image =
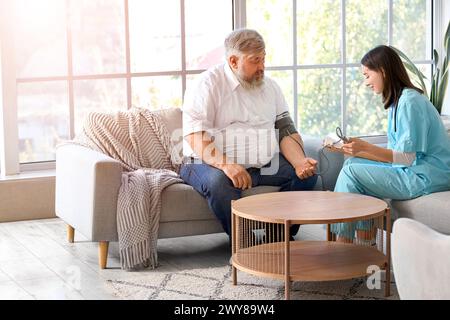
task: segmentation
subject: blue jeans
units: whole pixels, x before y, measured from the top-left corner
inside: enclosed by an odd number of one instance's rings
[[[180,170],[180,175],[183,180],[207,199],[210,208],[222,224],[224,230],[229,236],[231,233],[231,201],[241,198],[242,190],[234,187],[232,181],[225,175],[223,171],[204,163],[198,164],[195,163],[191,164],[183,164]],[[264,185],[269,186],[279,186],[281,191],[293,191],[312,190],[316,184],[317,176],[315,175],[307,179],[302,180],[298,178],[293,167],[285,158],[282,154],[279,154],[279,168],[275,175],[261,175],[261,169],[255,168],[246,169],[252,178],[252,187]],[[291,227],[291,235],[295,235],[299,228],[298,224]],[[269,167],[272,163],[268,163],[265,167]]]

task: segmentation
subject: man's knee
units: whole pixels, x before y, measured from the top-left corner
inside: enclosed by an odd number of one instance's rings
[[[232,181],[226,175],[222,170],[217,169],[209,172],[207,176],[203,177],[204,179],[204,188],[208,190],[210,192],[215,192],[213,193],[219,192],[219,191],[228,189],[233,186]]]
[[[206,164],[189,164],[187,165],[183,165],[180,170],[180,175],[184,182],[194,187],[197,191],[201,193],[205,196],[219,194],[217,193],[222,193],[229,188],[232,184],[230,179],[226,176],[224,172]]]

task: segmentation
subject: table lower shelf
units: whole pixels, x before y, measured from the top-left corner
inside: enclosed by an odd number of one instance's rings
[[[324,241],[290,241],[290,281],[326,281],[341,280],[360,277],[367,276],[367,267],[374,265],[384,269],[387,262],[387,257],[375,247],[360,246],[358,245]],[[233,266],[242,271],[256,275],[270,278],[285,279],[284,262],[285,242],[263,244],[243,249],[239,249],[233,256]]]

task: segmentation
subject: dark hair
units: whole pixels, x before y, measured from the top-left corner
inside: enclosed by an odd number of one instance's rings
[[[390,46],[380,45],[366,53],[361,60],[361,64],[373,71],[382,72],[384,76],[383,84],[384,86],[382,94],[383,98],[384,108],[387,109],[392,105],[397,106],[400,97],[404,88],[411,88],[423,94],[422,90],[413,85],[403,64],[399,56]]]

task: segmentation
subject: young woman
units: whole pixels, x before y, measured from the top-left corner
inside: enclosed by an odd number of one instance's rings
[[[350,138],[348,143],[343,146],[345,153],[354,156],[346,161],[340,173],[334,191],[356,193],[398,200],[412,199],[429,193],[450,190],[450,140],[440,117],[435,108],[424,95],[422,91],[413,85],[400,58],[394,50],[387,46],[378,46],[367,53],[361,60],[363,74],[365,78],[365,84],[377,94],[382,94],[384,108],[388,110],[388,149],[376,146],[357,138]],[[331,231],[337,235],[337,241],[352,242],[355,236],[362,241],[372,240],[375,236],[375,229],[372,221],[362,221],[354,223],[342,223],[331,225]]]

